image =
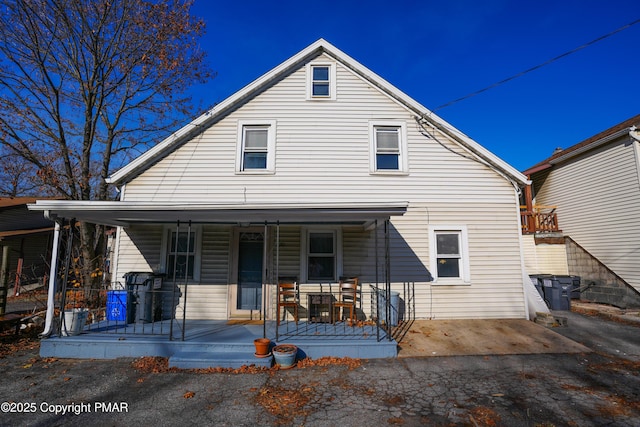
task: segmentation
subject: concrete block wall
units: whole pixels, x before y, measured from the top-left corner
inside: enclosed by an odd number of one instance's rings
[[[565,237],[565,243],[567,258],[568,270],[570,275],[576,275],[581,277],[581,286],[583,290],[580,295],[581,300],[612,305],[621,308],[633,308],[640,307],[640,294],[632,287],[628,285],[625,281],[610,270],[602,263],[569,237]]]

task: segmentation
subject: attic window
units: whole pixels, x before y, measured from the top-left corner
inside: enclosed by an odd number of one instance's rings
[[[335,65],[330,63],[316,63],[307,65],[307,99],[320,100],[336,100],[335,86]]]

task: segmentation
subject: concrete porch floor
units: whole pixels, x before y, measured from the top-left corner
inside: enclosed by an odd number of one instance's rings
[[[272,345],[285,343],[297,345],[298,349],[298,359],[309,357],[315,359],[326,356],[370,359],[379,358],[392,358],[397,356],[397,342],[386,338],[378,340],[375,327],[369,326],[352,328],[341,323],[333,325],[302,322],[297,327],[292,322],[281,324],[279,338],[276,343],[275,321],[268,321],[265,328],[261,322],[193,320],[187,322],[183,342],[181,328],[174,323],[173,339],[169,339],[170,323],[166,321],[149,324],[131,324],[108,328],[98,325],[91,326],[92,330],[73,336],[55,336],[41,340],[40,351],[41,357],[109,359],[124,357],[158,356],[168,357],[170,366],[182,368],[206,368],[213,367],[236,368],[246,365],[272,366],[272,357],[259,358],[254,355],[255,348],[252,340],[265,336],[272,340]]]

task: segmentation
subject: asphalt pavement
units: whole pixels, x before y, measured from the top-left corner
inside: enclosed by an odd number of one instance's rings
[[[13,426],[94,425],[115,426],[146,425],[185,425],[247,426],[264,425],[325,426],[402,425],[409,426],[640,426],[640,323],[621,323],[575,313],[561,312],[567,319],[567,326],[545,330],[588,348],[585,352],[563,352],[558,348],[532,354],[432,355],[372,360],[334,360],[286,370],[272,370],[253,373],[213,373],[136,369],[132,359],[104,360],[44,359],[37,357],[37,350],[24,352],[0,359],[0,372],[2,376],[0,425]]]

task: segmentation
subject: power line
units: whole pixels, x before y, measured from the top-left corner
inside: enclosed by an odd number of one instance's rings
[[[517,74],[497,82],[479,90],[462,97],[436,107],[432,112],[439,110],[487,91],[524,75],[541,68],[554,62],[592,45],[632,26],[640,23],[640,19],[638,19],[617,29],[580,46],[528,69]]]

